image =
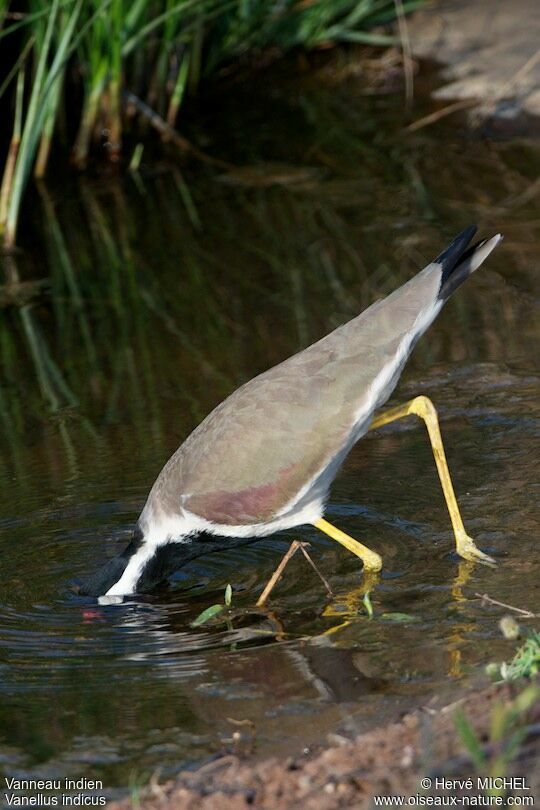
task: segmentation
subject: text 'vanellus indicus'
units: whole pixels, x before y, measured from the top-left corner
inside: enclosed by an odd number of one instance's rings
[[[468,247],[476,229],[473,225],[458,236],[441,255],[407,283],[319,341],[241,386],[205,418],[168,461],[153,485],[128,548],[85,582],[80,591],[91,596],[123,596],[147,589],[187,561],[211,551],[310,523],[360,557],[366,570],[377,571],[382,567],[381,556],[327,522],[323,517],[330,486],[348,452],[365,432],[414,413],[425,421],[454,532],[457,552],[465,559],[494,562],[478,549],[465,530],[450,479],[435,408],[423,395],[379,415],[374,414],[389,397],[414,346],[456,288],[481,265],[503,237],[497,235]]]

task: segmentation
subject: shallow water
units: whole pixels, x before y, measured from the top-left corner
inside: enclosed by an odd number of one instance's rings
[[[336,84],[331,68],[314,75],[281,82],[265,101],[241,87],[198,112],[192,137],[205,138],[205,149],[236,164],[259,167],[218,178],[215,171],[197,165],[182,175],[174,163],[149,164],[135,177],[64,178],[33,193],[20,241],[23,251],[4,269],[24,280],[48,278],[52,290],[19,309],[0,310],[0,764],[8,776],[84,776],[102,779],[111,795],[160,771],[167,776],[225,750],[296,753],[324,741],[328,732],[354,733],[468,679],[476,666],[511,655],[513,645],[499,638],[496,612],[480,605],[476,593],[540,611],[538,537],[538,413],[540,202],[531,192],[540,164],[540,148],[527,142],[494,143],[462,132],[454,122],[406,134],[400,94],[362,95],[362,82],[351,79]],[[424,392],[438,405],[450,465],[466,525],[481,547],[501,561],[496,570],[459,563],[423,425],[404,421],[361,440],[334,483],[328,515],[337,525],[382,553],[386,568],[371,595],[375,616],[370,621],[362,605],[362,580],[357,559],[308,528],[196,560],[151,595],[106,608],[77,596],[71,585],[124,546],[153,480],[170,454],[205,414],[237,385],[319,337],[404,281],[472,220],[486,233],[504,231],[505,241],[479,273],[455,296],[417,348],[391,401],[396,404]],[[253,608],[260,592],[292,538],[310,540],[312,554],[337,596],[332,600],[301,556],[294,558],[265,612]],[[234,588],[231,615],[196,629],[189,625],[204,608],[222,600],[227,582]],[[383,616],[398,612],[410,615],[403,623]]]

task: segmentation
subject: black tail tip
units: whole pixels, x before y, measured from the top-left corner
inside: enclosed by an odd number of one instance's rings
[[[459,246],[452,257],[446,258],[442,268],[442,275],[439,298],[445,301],[476,269],[480,267],[496,246],[501,242],[503,237],[500,233],[489,238],[478,241],[467,247],[471,237],[469,234],[474,234],[476,228],[472,227],[465,231],[456,238],[446,253],[459,241]]]
[[[468,227],[455,237],[445,250],[433,261],[441,265],[442,273],[442,283],[443,285],[459,261],[477,231],[477,226],[473,224]]]

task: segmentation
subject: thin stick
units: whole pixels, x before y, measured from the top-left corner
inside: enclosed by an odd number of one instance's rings
[[[398,27],[402,50],[402,55],[405,83],[405,100],[407,113],[411,112],[414,96],[414,65],[407,23],[405,17],[405,13],[402,0],[394,0],[395,9],[398,22]]]
[[[323,583],[326,589],[329,596],[333,598],[334,594],[329,584],[318,568],[315,563],[310,556],[306,549],[306,546],[309,546],[309,543],[301,543],[300,548],[306,559],[312,567],[319,577]]]
[[[445,107],[423,117],[412,123],[405,128],[408,131],[413,132],[432,124],[454,112],[476,106],[478,104],[478,100],[474,99],[467,99],[455,102]]]
[[[304,556],[319,577],[323,583],[327,592],[330,597],[334,596],[329,584],[320,571],[306,550],[309,544],[301,541],[293,541],[289,549],[284,556],[270,579],[264,589],[256,604],[257,607],[263,607],[265,604],[271,592],[279,580],[286,566],[297,550],[301,550]]]
[[[39,279],[34,281],[28,281],[20,282],[15,280],[7,284],[0,284],[0,309],[11,307],[20,307],[27,303],[31,300],[41,296],[50,289],[51,283],[49,279]]]
[[[277,583],[283,572],[287,564],[301,546],[301,542],[294,540],[289,549],[284,556],[270,579],[264,589],[256,604],[257,607],[263,607],[265,604],[271,592]]]
[[[200,150],[186,138],[179,133],[164,119],[147,104],[134,94],[123,90],[122,97],[125,105],[131,105],[136,109],[138,113],[147,118],[151,126],[158,131],[164,140],[170,140],[181,151],[203,162],[229,171],[238,168],[231,164],[218,158],[208,155]]]
[[[529,618],[533,618],[537,615],[532,612],[532,611],[515,607],[506,603],[496,600],[490,597],[486,594],[475,593],[475,596],[483,601],[496,606],[502,607],[509,610],[513,611],[525,617]]]

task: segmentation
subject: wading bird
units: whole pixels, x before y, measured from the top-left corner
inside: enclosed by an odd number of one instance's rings
[[[148,589],[186,562],[209,551],[246,543],[285,529],[311,524],[360,558],[366,571],[381,570],[381,556],[328,522],[323,518],[328,491],[337,471],[354,444],[364,433],[414,413],[425,421],[455,537],[457,554],[469,560],[493,563],[467,535],[459,511],[445,457],[436,410],[430,400],[423,395],[374,417],[375,412],[388,399],[417,340],[433,321],[450,295],[479,267],[503,237],[497,235],[468,247],[476,229],[473,225],[461,233],[438,258],[401,287],[319,341],[241,386],[205,418],[164,466],[152,488],[127,549],[85,582],[80,590],[87,595],[118,597]]]

